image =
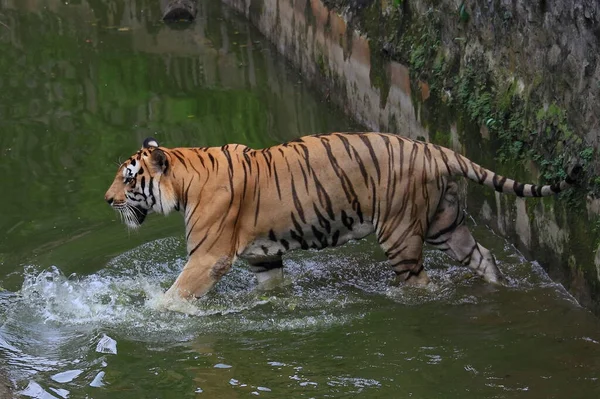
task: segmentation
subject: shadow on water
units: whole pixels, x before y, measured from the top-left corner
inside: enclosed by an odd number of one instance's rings
[[[128,233],[101,199],[120,159],[129,156],[149,134],[166,145],[217,145],[235,141],[257,147],[315,132],[354,130],[353,124],[316,97],[250,26],[216,1],[200,0],[198,20],[183,30],[172,30],[161,23],[158,2],[153,0],[7,1],[0,3],[0,43],[0,177],[2,185],[0,231],[0,297],[0,360],[8,366],[22,396],[40,398],[241,397],[251,395],[279,397],[324,397],[509,398],[588,398],[600,395],[600,322],[580,307],[534,263],[526,262],[513,248],[481,226],[475,227],[477,237],[496,254],[510,283],[505,287],[488,286],[438,253],[426,251],[426,264],[434,283],[425,289],[390,286],[392,275],[373,240],[362,240],[333,251],[294,253],[286,259],[286,284],[271,291],[260,291],[245,264],[238,264],[213,291],[182,313],[161,311],[155,304],[185,262],[181,217],[150,218],[138,232]]]

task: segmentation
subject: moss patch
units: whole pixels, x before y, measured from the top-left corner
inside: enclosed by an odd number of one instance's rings
[[[388,58],[409,66],[413,86],[419,80],[428,82],[431,97],[426,103],[433,103],[433,107],[416,106],[434,141],[444,145],[449,143],[448,137],[442,133],[450,125],[439,114],[446,112],[463,119],[463,124],[473,124],[485,127],[489,134],[495,160],[502,164],[510,164],[515,171],[527,170],[531,159],[539,170],[542,182],[554,182],[564,178],[568,165],[578,161],[584,166],[585,172],[580,184],[585,190],[593,195],[600,195],[600,178],[594,176],[592,166],[595,150],[574,133],[568,122],[565,110],[556,104],[543,104],[540,94],[541,75],[530,82],[518,82],[509,76],[499,82],[482,56],[474,55],[465,58],[463,54],[452,54],[442,43],[443,19],[456,18],[456,24],[469,24],[468,10],[463,4],[459,5],[455,15],[443,15],[433,7],[420,14],[412,10],[408,1],[380,1],[374,0],[355,3],[341,0],[329,2],[335,7],[350,7],[356,17],[350,22],[369,37],[372,57],[371,83],[381,91],[381,106],[385,105],[389,91],[389,77],[384,66]],[[521,173],[526,178],[537,180],[538,176]],[[447,111],[440,110],[439,105],[447,106]],[[465,40],[460,37],[455,37],[457,43]]]

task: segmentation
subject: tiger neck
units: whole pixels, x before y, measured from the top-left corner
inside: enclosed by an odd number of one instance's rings
[[[204,204],[210,203],[217,193],[228,192],[233,189],[233,175],[231,171],[234,167],[235,160],[231,160],[233,154],[226,154],[222,147],[209,147],[207,148],[180,148],[172,149],[170,155],[171,167],[168,172],[171,180],[175,199],[174,209],[183,213],[187,223],[188,214]]]
[[[211,228],[214,223],[222,224],[237,220],[240,213],[244,208],[253,207],[254,197],[242,195],[242,192],[252,192],[255,182],[252,176],[257,167],[254,160],[250,159],[248,147],[236,145],[220,147],[179,149],[179,158],[174,156],[173,167],[171,175],[176,196],[177,209],[184,215],[188,245],[195,243],[194,235]]]

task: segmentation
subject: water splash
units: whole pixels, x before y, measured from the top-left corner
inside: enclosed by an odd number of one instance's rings
[[[129,317],[132,310],[144,304],[145,298],[161,295],[162,291],[159,281],[151,276],[141,274],[130,277],[92,275],[83,277],[73,276],[66,277],[59,268],[53,266],[37,274],[31,270],[26,273],[21,292],[21,304],[27,306],[46,322],[53,322],[73,324],[86,324],[103,322],[107,324],[111,324]]]
[[[96,352],[101,353],[117,354],[117,341],[113,339],[105,334],[104,333],[102,337],[99,341],[96,347]]]
[[[286,279],[283,285],[270,291],[260,291],[253,275],[243,264],[237,265],[208,295],[193,303],[184,303],[181,312],[166,311],[159,305],[164,293],[177,276],[185,261],[180,254],[185,253],[181,239],[169,238],[148,243],[113,259],[99,272],[85,276],[66,275],[56,266],[41,271],[32,266],[25,269],[23,286],[17,295],[4,293],[0,299],[0,355],[5,354],[10,366],[22,370],[30,384],[24,391],[32,395],[61,395],[56,391],[49,392],[27,377],[42,372],[50,379],[56,376],[67,385],[77,383],[102,387],[106,364],[110,356],[116,356],[119,339],[158,343],[162,346],[190,341],[201,331],[205,334],[243,333],[249,331],[281,331],[292,330],[303,333],[348,323],[365,316],[365,304],[376,300],[391,306],[411,306],[440,301],[450,305],[461,305],[485,302],[487,297],[470,288],[481,286],[486,294],[500,289],[526,289],[538,286],[555,286],[536,264],[505,256],[500,266],[511,281],[507,288],[492,287],[473,277],[467,268],[448,265],[449,260],[440,253],[425,251],[425,264],[432,283],[424,288],[390,286],[393,275],[386,262],[378,255],[376,246],[363,242],[348,244],[342,254],[340,250],[294,253],[285,260]],[[79,373],[71,379],[74,370]]]
[[[198,327],[217,330],[230,322],[243,329],[266,328],[288,329],[297,326],[318,325],[320,320],[327,324],[345,321],[326,310],[353,307],[369,299],[365,295],[381,295],[405,305],[415,305],[435,301],[449,301],[457,304],[474,303],[481,300],[470,293],[459,292],[461,288],[479,282],[466,267],[448,266],[448,259],[439,253],[426,251],[425,261],[432,283],[426,287],[394,287],[390,285],[393,275],[385,261],[373,262],[377,248],[364,251],[364,242],[347,245],[344,257],[340,257],[339,251],[307,252],[292,255],[285,263],[286,282],[282,287],[266,292],[259,291],[252,273],[242,265],[236,266],[208,295],[192,304],[185,302],[180,309],[184,314],[164,310],[160,305],[165,290],[177,276],[186,261],[178,255],[184,250],[182,241],[173,237],[150,242],[111,260],[106,267],[97,273],[85,276],[65,275],[56,266],[40,271],[31,266],[26,269],[20,296],[13,299],[4,317],[8,319],[28,319],[33,323],[76,327],[75,331],[95,331],[116,328],[134,336],[139,329],[146,336],[151,336],[153,332],[161,332],[160,337],[185,335]],[[530,262],[523,273],[526,262],[519,260],[500,267],[507,268],[511,287],[520,288],[553,284],[535,264]],[[278,316],[277,323],[270,323],[249,311],[257,307],[264,308],[258,313],[275,312]],[[247,311],[246,317],[232,317],[224,320],[209,317],[219,315],[232,315]],[[323,317],[314,316],[317,309]],[[356,313],[350,317],[361,317]]]
[[[25,397],[29,397],[37,399],[58,399],[53,395],[44,390],[43,387],[34,381],[30,381],[26,388],[19,393]]]
[[[328,254],[324,264],[318,259],[291,259],[286,270],[288,277],[284,285],[272,291],[260,292],[251,272],[242,265],[235,267],[207,296],[192,304],[186,304],[185,313],[166,311],[157,306],[165,290],[177,276],[185,261],[176,253],[183,248],[180,240],[169,238],[148,243],[112,259],[105,268],[96,273],[85,276],[71,275],[67,276],[56,266],[39,271],[33,266],[25,268],[23,285],[18,295],[13,295],[3,308],[4,322],[0,330],[0,349],[11,353],[14,361],[22,365],[27,364],[28,372],[52,371],[72,366],[71,361],[65,361],[61,349],[76,342],[82,348],[115,353],[116,343],[113,332],[127,339],[158,342],[181,342],[190,340],[199,331],[208,332],[307,329],[345,323],[355,317],[363,317],[361,312],[339,314],[339,308],[349,308],[364,301],[364,290],[372,283],[381,279],[381,271],[364,271],[354,259],[348,273],[343,270],[349,262]]]
[[[100,370],[94,378],[90,384],[90,386],[98,388],[104,386],[105,384],[103,381],[104,375],[105,377],[105,372]]]

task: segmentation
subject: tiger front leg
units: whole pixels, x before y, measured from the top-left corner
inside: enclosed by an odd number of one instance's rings
[[[397,231],[387,238],[379,234],[379,242],[384,251],[396,275],[395,284],[404,284],[420,286],[424,286],[428,284],[430,280],[423,266],[423,238],[419,235],[413,235],[406,238],[406,232],[401,229],[397,229]]]
[[[182,271],[173,284],[165,294],[166,299],[182,299],[189,300],[198,298],[204,295],[230,270],[233,260],[231,256],[212,256],[206,255],[195,255],[189,259]]]

